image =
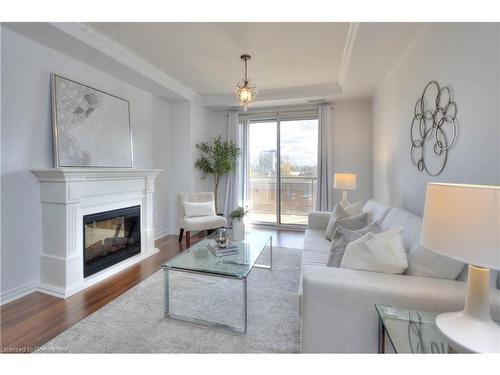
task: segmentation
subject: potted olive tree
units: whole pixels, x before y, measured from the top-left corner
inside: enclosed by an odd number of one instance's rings
[[[233,240],[237,241],[244,240],[245,236],[245,230],[244,217],[248,212],[242,207],[238,207],[229,214],[232,219],[232,234]]]
[[[213,139],[213,143],[203,142],[195,145],[200,152],[200,156],[195,163],[195,167],[202,172],[202,179],[209,175],[213,177],[214,185],[214,190],[215,208],[217,211],[218,190],[220,182],[222,176],[232,171],[236,168],[236,160],[241,154],[241,150],[233,141],[224,141],[220,135]]]

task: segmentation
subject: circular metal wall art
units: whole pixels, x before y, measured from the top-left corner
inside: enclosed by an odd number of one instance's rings
[[[431,81],[425,87],[420,98],[416,101],[414,109],[414,115],[411,125],[410,135],[411,139],[411,151],[410,151],[412,163],[417,167],[419,171],[425,171],[432,176],[437,176],[444,170],[448,156],[448,152],[455,143],[457,136],[457,127],[456,122],[457,108],[456,104],[452,99],[452,93],[449,87],[440,87],[436,81]]]

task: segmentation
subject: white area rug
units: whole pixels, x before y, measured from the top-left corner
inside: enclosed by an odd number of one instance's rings
[[[248,278],[248,327],[246,335],[211,329],[167,318],[163,314],[163,271],[159,271],[105,306],[44,345],[40,351],[55,349],[65,352],[76,353],[234,353],[295,353],[299,351],[300,327],[297,295],[300,273],[301,250],[278,247],[273,247],[273,270],[253,268]],[[171,272],[170,280],[171,300],[171,312],[184,315],[236,325],[242,325],[242,307],[243,303],[242,282],[233,280],[175,272]],[[267,248],[257,262],[267,264],[269,255]]]

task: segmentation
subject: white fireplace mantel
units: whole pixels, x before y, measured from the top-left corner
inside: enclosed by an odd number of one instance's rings
[[[154,182],[161,170],[153,170],[114,168],[59,168],[57,169],[35,169],[31,171],[39,178],[41,186],[40,193],[43,206],[43,250],[41,256],[41,278],[39,291],[62,298],[66,298],[71,295],[98,282],[159,251],[154,246],[153,204]],[[83,216],[137,205],[141,205],[141,253],[88,277],[83,277]]]

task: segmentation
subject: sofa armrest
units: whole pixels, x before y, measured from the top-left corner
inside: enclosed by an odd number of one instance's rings
[[[313,212],[308,213],[308,227],[309,229],[313,229],[326,230],[331,214],[330,212],[324,212],[317,211]]]
[[[305,266],[303,272],[302,316],[301,341],[301,353],[338,353],[345,352],[368,353],[377,351],[378,328],[378,318],[374,305],[381,304],[413,310],[434,312],[457,311],[463,309],[466,283],[458,281],[411,276],[386,274],[329,267]],[[491,296],[493,319],[500,319],[500,290],[491,288]]]

